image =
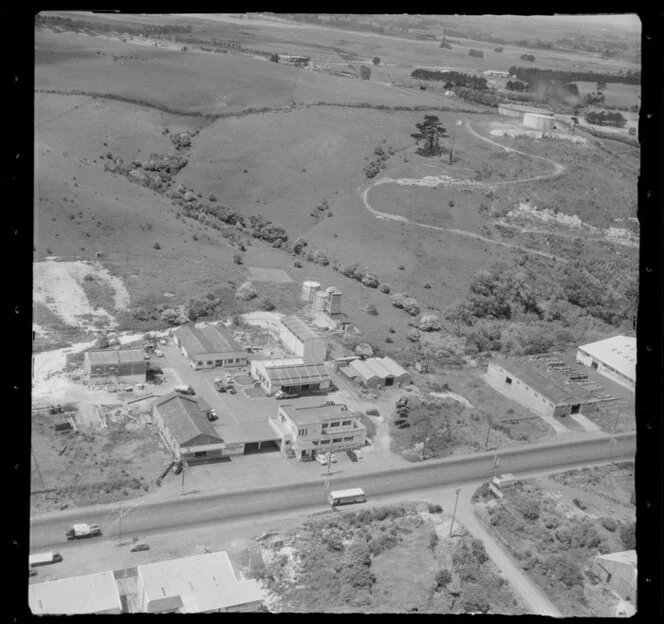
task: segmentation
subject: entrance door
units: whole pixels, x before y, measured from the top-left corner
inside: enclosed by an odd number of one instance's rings
[[[591,364],[591,368],[595,370],[598,370],[598,363],[594,361]]]
[[[571,406],[571,414],[578,414],[580,411],[580,404],[576,404]]]
[[[394,382],[394,378],[392,377],[386,377],[385,380],[385,386],[393,386]]]

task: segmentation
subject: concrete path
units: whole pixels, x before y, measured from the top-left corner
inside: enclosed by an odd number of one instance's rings
[[[463,488],[460,493],[457,514],[458,521],[475,537],[479,539],[484,543],[487,553],[509,582],[516,593],[520,595],[524,602],[534,614],[556,617],[562,617],[562,615],[546,596],[542,590],[524,574],[488,531],[481,524],[474,514],[474,506],[470,500],[475,488]]]

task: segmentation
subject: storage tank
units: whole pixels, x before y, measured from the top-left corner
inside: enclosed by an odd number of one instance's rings
[[[554,124],[554,118],[551,116],[534,113],[524,113],[523,122],[524,127],[536,129],[542,131],[548,131],[553,130]]]
[[[327,309],[328,314],[337,314],[341,312],[341,298],[342,292],[335,290],[328,295]]]
[[[301,298],[308,302],[312,302],[314,298],[315,293],[320,289],[320,283],[313,281],[309,280],[303,282]]]
[[[313,309],[317,311],[324,311],[326,307],[328,292],[316,292],[313,301]]]

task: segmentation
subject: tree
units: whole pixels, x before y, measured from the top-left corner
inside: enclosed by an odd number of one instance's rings
[[[104,349],[109,347],[110,345],[108,337],[104,334],[102,332],[97,338],[95,344],[95,348],[100,349]]]
[[[371,68],[367,66],[362,65],[360,68],[360,75],[361,79],[366,80],[370,80],[371,74]]]
[[[490,606],[484,587],[476,583],[469,583],[465,585],[460,598],[461,605],[465,612],[475,612],[488,613]]]
[[[380,57],[377,57],[377,56],[373,58],[372,61],[375,67],[379,65],[381,61]]]
[[[445,586],[446,588],[452,580],[452,573],[447,568],[442,568],[437,572],[436,577],[437,587]]]
[[[600,79],[596,84],[596,90],[599,94],[600,93],[606,89],[607,85],[605,80],[604,79]]]
[[[433,115],[425,115],[424,120],[416,125],[418,132],[410,134],[419,143],[423,143],[423,146],[418,151],[421,155],[428,156],[433,156],[441,153],[441,148],[439,143],[440,139],[447,137],[447,132],[437,116]]]
[[[279,55],[276,53],[275,53],[271,55],[269,60],[272,62],[279,63]]]
[[[620,528],[619,534],[624,547],[627,550],[632,550],[636,548],[636,540],[635,523],[632,523],[624,525]]]

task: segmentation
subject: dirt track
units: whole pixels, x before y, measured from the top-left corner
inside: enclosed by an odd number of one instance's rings
[[[565,172],[566,166],[544,157],[531,155],[502,145],[480,135],[473,130],[468,121],[464,124],[474,136],[509,153],[516,153],[530,158],[544,160],[554,165],[554,171],[549,174],[520,179],[489,183],[470,180],[454,179],[443,176],[426,176],[420,179],[402,179],[382,178],[370,184],[361,194],[365,208],[378,218],[388,220],[396,221],[429,229],[453,233],[483,241],[489,243],[512,248],[562,262],[567,262],[566,258],[520,245],[491,239],[469,231],[442,227],[413,221],[403,216],[382,212],[375,209],[370,205],[367,197],[371,189],[378,185],[386,183],[395,183],[403,185],[434,186],[441,185],[458,188],[488,188],[510,184],[539,181],[554,178]]]

